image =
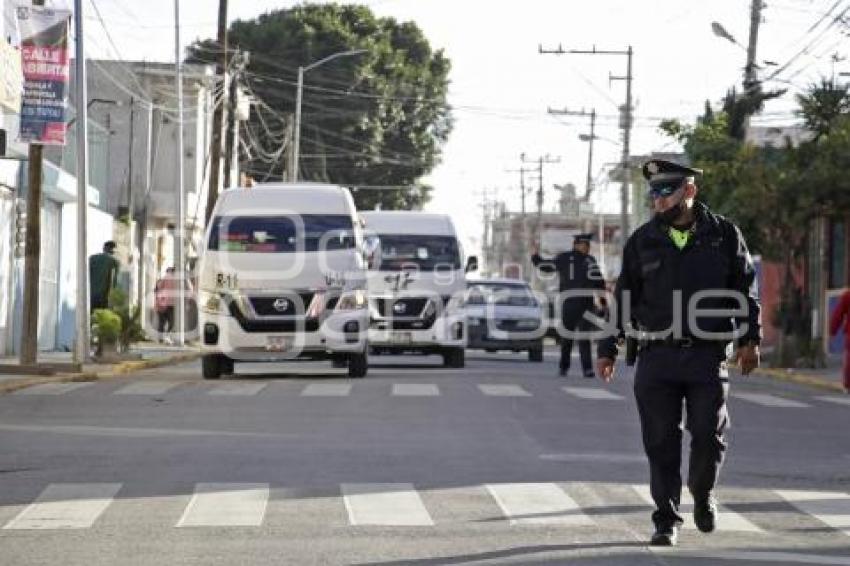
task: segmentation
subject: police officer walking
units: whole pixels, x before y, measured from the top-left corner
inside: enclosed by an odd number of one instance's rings
[[[628,239],[623,254],[623,267],[615,288],[616,323],[621,336],[638,334],[640,346],[634,386],[645,451],[649,460],[651,492],[656,508],[652,515],[655,528],[650,545],[675,545],[683,519],[679,512],[682,483],[680,472],[683,406],[687,409],[686,427],[691,436],[688,487],[694,499],[694,520],[698,529],[707,534],[715,529],[718,513],[714,491],[727,445],[723,435],[729,423],[727,408],[728,378],[726,367],[726,347],[734,339],[737,347],[735,358],[745,376],[759,366],[760,312],[754,281],[754,267],[740,230],[730,221],[711,212],[707,206],[695,200],[698,192],[694,179],[703,172],[664,160],[649,160],[643,167],[643,176],[648,180],[655,216]],[[612,336],[599,342],[597,368],[601,378],[608,382],[613,376],[618,338]]]
[[[589,254],[591,234],[578,234],[574,236],[573,250],[561,253],[550,260],[542,259],[536,246],[531,257],[533,265],[544,273],[559,273],[559,285],[561,293],[591,290],[604,291],[604,281],[595,258]],[[570,366],[573,338],[569,335],[580,330],[590,332],[591,328],[584,318],[586,312],[594,312],[594,299],[592,293],[578,293],[579,296],[562,298],[562,320],[564,328],[569,334],[561,336],[561,349],[559,367],[559,375],[566,376]],[[578,346],[584,377],[595,378],[593,367],[590,339],[578,339]]]

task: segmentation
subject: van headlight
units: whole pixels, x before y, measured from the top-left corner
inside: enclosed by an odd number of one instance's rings
[[[348,311],[366,308],[368,305],[367,294],[365,290],[361,289],[357,289],[355,290],[347,291],[342,294],[335,308],[336,311]]]
[[[198,297],[199,307],[202,312],[209,314],[225,314],[225,302],[221,294],[217,292],[210,292],[201,290]]]

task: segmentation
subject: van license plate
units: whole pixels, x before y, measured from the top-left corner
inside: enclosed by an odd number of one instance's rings
[[[293,337],[277,336],[268,336],[266,348],[269,351],[281,352],[291,350],[293,342]]]
[[[412,336],[410,332],[392,332],[390,336],[390,341],[395,344],[410,344],[412,341]]]

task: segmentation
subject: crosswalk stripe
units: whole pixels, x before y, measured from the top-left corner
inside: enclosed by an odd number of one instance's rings
[[[842,531],[845,535],[850,536],[850,494],[842,492],[806,491],[792,490],[775,490],[775,493],[784,499],[794,507],[814,517],[829,526]]]
[[[721,505],[719,509],[719,521],[720,527],[724,530],[755,533],[760,533],[764,531],[740,514],[728,508]],[[679,512],[685,521],[684,528],[694,528],[693,513],[693,500],[689,490],[683,489]],[[645,502],[651,505],[654,505],[649,485],[644,484],[632,485],[632,487]]]
[[[155,381],[143,381],[130,384],[114,392],[115,395],[159,395],[165,393],[178,385],[178,383]]]
[[[120,489],[122,484],[118,483],[60,483],[48,485],[35,501],[2,528],[9,530],[85,529],[91,527],[100,515],[104,512]]]
[[[16,395],[60,395],[92,385],[92,382],[70,382],[68,383],[49,383],[41,384],[22,389],[14,393]]]
[[[200,483],[195,486],[194,494],[176,527],[239,526],[261,526],[269,497],[269,483]]]
[[[850,396],[819,396],[815,398],[821,401],[838,404],[850,406]]]
[[[553,483],[510,483],[508,484],[489,484],[485,486],[499,506],[512,525],[529,525],[554,524],[576,526],[592,526],[596,523],[588,516],[581,512],[579,505],[557,485]]]
[[[592,387],[563,387],[562,389],[569,394],[583,399],[596,400],[624,400],[623,396],[616,394],[604,389]]]
[[[316,396],[320,397],[327,396],[333,397],[340,396],[347,396],[350,394],[352,386],[349,384],[331,384],[315,383],[307,385],[301,393],[301,396]]]
[[[516,385],[486,384],[479,384],[478,387],[482,393],[488,396],[511,397],[531,397],[530,393],[520,386]]]
[[[419,495],[411,483],[391,483],[387,484],[342,484],[341,489],[345,505],[351,525],[410,526],[430,526],[434,523]]]
[[[764,406],[778,408],[808,408],[810,405],[800,402],[784,398],[769,394],[736,392],[732,394],[736,398]]]
[[[392,396],[439,396],[440,392],[436,384],[393,384]]]
[[[250,383],[228,382],[227,383],[223,383],[210,390],[208,394],[215,396],[251,396],[255,395],[265,388],[268,385],[264,383]]]

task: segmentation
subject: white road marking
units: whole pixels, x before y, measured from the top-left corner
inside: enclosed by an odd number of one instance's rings
[[[759,533],[764,532],[761,528],[751,522],[740,514],[721,505],[719,508],[718,529],[723,530],[742,532]],[[693,500],[689,491],[685,487],[682,491],[681,502],[679,512],[685,521],[684,528],[695,528],[693,517]],[[633,485],[632,487],[645,502],[651,505],[654,505],[649,485],[643,484],[641,485]]]
[[[850,395],[846,395],[844,396],[821,396],[815,397],[815,399],[826,402],[850,406]]]
[[[209,391],[209,395],[218,396],[254,396],[266,387],[267,383],[251,383],[227,382],[219,385]]]
[[[736,392],[731,395],[737,398],[767,407],[782,408],[808,408],[810,405],[800,402],[768,394],[754,393]]]
[[[301,396],[317,396],[321,397],[326,396],[336,397],[337,396],[347,396],[350,394],[352,387],[350,384],[329,384],[315,383],[307,385],[301,393]]]
[[[180,384],[179,383],[156,381],[143,381],[130,384],[114,392],[115,395],[159,395],[165,393]]]
[[[591,526],[595,525],[594,521],[580,510],[580,506],[557,485],[553,483],[514,483],[512,484],[489,484],[485,486],[499,506],[512,525],[539,525],[552,524],[576,526]]]
[[[395,483],[393,484],[342,484],[341,489],[351,525],[412,526],[433,526],[433,521],[422,501],[412,484],[406,483]]]
[[[2,528],[10,530],[84,529],[90,528],[110,504],[121,487],[120,483],[60,483],[48,485],[38,498]]]
[[[261,483],[198,483],[195,488],[195,492],[176,527],[232,526],[261,526],[269,497],[269,484]]]
[[[850,537],[850,494],[843,492],[807,491],[791,490],[774,490],[777,494],[798,509],[808,514],[829,526],[841,531],[846,535]]]
[[[393,384],[392,396],[439,396],[440,394],[438,387],[434,384]]]
[[[623,396],[616,394],[604,389],[593,387],[563,387],[562,389],[569,394],[583,399],[596,400],[624,400]]]
[[[539,455],[539,459],[548,461],[571,462],[588,462],[611,463],[640,463],[642,464],[646,462],[646,455],[637,453],[552,453]]]
[[[68,383],[48,383],[37,385],[20,390],[14,393],[14,395],[60,395],[92,385],[92,382],[70,382]]]
[[[646,546],[648,551],[662,555],[673,554],[678,557],[706,559],[716,563],[724,563],[736,561],[753,561],[765,564],[778,564],[782,563],[833,566],[850,566],[850,558],[834,555],[825,555],[794,553],[790,552],[750,551],[720,551],[716,552],[706,551],[694,551],[684,550],[678,547],[660,547]]]
[[[479,384],[478,387],[482,393],[488,396],[511,397],[531,397],[530,393],[520,386],[516,385],[484,384]]]

